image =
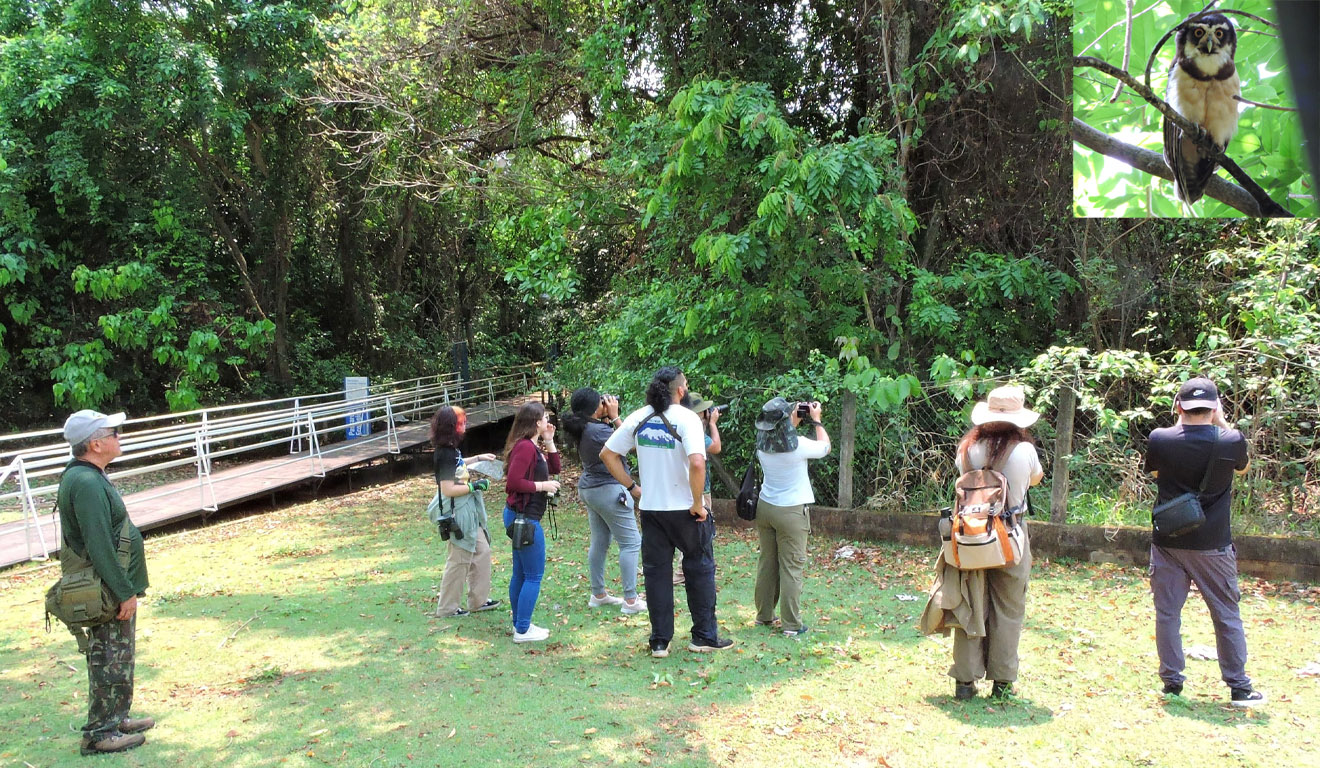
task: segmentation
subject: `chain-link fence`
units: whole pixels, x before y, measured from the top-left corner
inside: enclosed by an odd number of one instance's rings
[[[849,438],[844,427],[847,393],[833,392],[823,407],[823,421],[833,445],[829,457],[809,464],[814,495],[819,505],[869,508],[887,512],[931,513],[950,503],[952,485],[957,475],[952,459],[957,443],[970,427],[969,414],[973,403],[1001,381],[931,383],[896,407],[882,412],[858,402],[852,412],[851,495],[843,460]],[[1062,499],[1065,522],[1105,525],[1147,525],[1155,486],[1142,468],[1145,439],[1151,430],[1175,422],[1167,409],[1115,425],[1106,413],[1138,411],[1148,405],[1149,394],[1132,387],[1078,393],[1066,461],[1058,463],[1061,392],[1069,387],[1053,382],[1036,384],[1043,397],[1027,405],[1043,415],[1031,429],[1047,478],[1029,494],[1035,518],[1050,519],[1053,485],[1066,470],[1068,485]],[[1320,513],[1314,506],[1320,492],[1316,471],[1317,452],[1312,442],[1313,421],[1306,412],[1284,413],[1277,407],[1248,393],[1227,405],[1248,438],[1253,459],[1249,472],[1237,482],[1234,504],[1235,530],[1320,537]],[[710,463],[714,495],[731,499],[755,450],[755,419],[763,402],[777,394],[792,400],[826,393],[780,392],[751,388],[724,392],[712,399],[732,406],[717,422],[723,449]],[[1108,403],[1108,412],[1096,403]]]

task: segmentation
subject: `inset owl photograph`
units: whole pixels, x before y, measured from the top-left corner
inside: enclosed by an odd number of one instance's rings
[[[1272,2],[1268,0],[1230,0],[1209,4],[1204,0],[1077,0],[1073,30],[1075,63],[1073,75],[1074,217],[1194,217],[1320,216],[1282,36]],[[1168,105],[1170,116],[1139,91],[1148,84],[1149,96]],[[1125,84],[1116,70],[1130,75],[1132,84]],[[1227,164],[1236,164],[1241,175],[1230,173]],[[1216,160],[1221,151],[1228,161]]]

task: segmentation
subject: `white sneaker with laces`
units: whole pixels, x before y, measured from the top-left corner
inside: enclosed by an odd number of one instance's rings
[[[602,597],[598,597],[593,594],[589,599],[589,607],[593,608],[597,607],[623,604],[625,600],[621,597],[607,594]]]
[[[620,609],[622,614],[631,615],[647,612],[648,608],[644,598],[638,596],[633,603],[623,601]]]
[[[513,642],[518,643],[537,642],[546,640],[550,634],[548,629],[531,624],[526,632],[522,633],[515,631],[513,637]]]

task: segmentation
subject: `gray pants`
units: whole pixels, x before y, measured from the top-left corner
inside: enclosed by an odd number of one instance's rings
[[[1251,681],[1245,672],[1247,649],[1238,607],[1240,596],[1234,546],[1214,550],[1185,550],[1151,545],[1150,579],[1156,616],[1156,641],[1160,664],[1159,676],[1166,683],[1183,684],[1185,663],[1181,635],[1181,612],[1192,583],[1196,584],[1209,610],[1215,630],[1217,653],[1222,679],[1231,688],[1251,688]]]
[[[631,601],[637,597],[637,568],[641,545],[641,539],[631,497],[620,484],[612,483],[602,486],[579,489],[579,495],[587,508],[591,533],[588,556],[589,576],[592,593],[597,596],[605,593],[605,564],[611,539],[617,540],[623,596]]]

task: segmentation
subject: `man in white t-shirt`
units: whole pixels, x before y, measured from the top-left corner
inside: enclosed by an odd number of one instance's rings
[[[630,414],[606,443],[599,456],[613,477],[636,499],[641,518],[643,574],[651,626],[650,649],[654,657],[667,657],[674,630],[672,564],[675,549],[682,551],[688,603],[693,622],[690,651],[709,652],[730,647],[733,641],[718,636],[713,553],[713,522],[701,499],[705,476],[704,434],[698,415],[678,404],[687,391],[687,381],[679,369],[668,365],[656,372],[646,394],[647,405]],[[640,484],[630,476],[621,458],[631,450],[637,450]]]

